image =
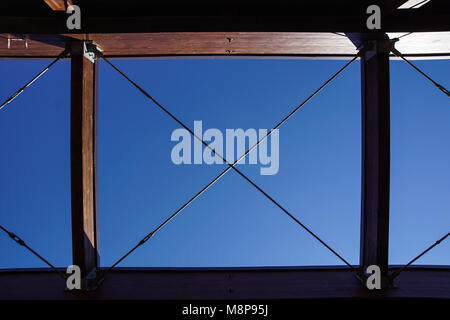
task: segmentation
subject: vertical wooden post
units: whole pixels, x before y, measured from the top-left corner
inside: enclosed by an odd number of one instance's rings
[[[369,265],[376,265],[380,267],[382,277],[385,281],[388,273],[389,206],[390,164],[390,97],[389,74],[389,51],[390,45],[388,37],[384,39],[371,40],[363,43],[364,49],[361,59],[362,114],[362,181],[360,266],[364,272]],[[383,282],[386,287],[386,281]]]
[[[97,85],[97,63],[92,62],[84,56],[83,41],[72,41],[71,46],[71,167],[71,190],[72,212],[72,234],[73,264],[80,266],[82,277],[82,289],[90,289],[92,285],[91,281],[95,276],[99,264],[98,245],[96,189],[96,143]]]

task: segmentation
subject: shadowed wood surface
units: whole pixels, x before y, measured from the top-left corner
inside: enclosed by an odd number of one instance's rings
[[[383,276],[387,276],[388,267],[389,229],[390,148],[390,91],[389,56],[390,44],[386,35],[381,35],[380,40],[376,40],[365,43],[361,60],[361,90],[362,106],[361,113],[362,121],[361,148],[362,149],[361,220],[360,268],[363,272],[368,266],[375,265],[379,267]]]
[[[0,299],[116,299],[191,300],[244,299],[309,299],[332,298],[433,298],[450,299],[450,268],[425,268],[415,267],[402,273],[395,281],[397,287],[383,291],[364,289],[350,269],[323,267],[321,268],[240,268],[210,269],[206,268],[186,269],[118,269],[111,272],[96,291],[86,292],[64,292],[65,284],[53,271],[33,270],[0,271]]]
[[[450,2],[446,0],[433,0],[417,9],[397,9],[407,0],[343,0],[339,1],[327,0],[312,1],[308,0],[267,2],[254,0],[244,1],[230,0],[226,3],[196,0],[184,2],[170,0],[160,1],[147,1],[129,0],[125,2],[117,0],[72,1],[81,8],[81,30],[69,30],[65,25],[69,15],[62,11],[51,10],[61,8],[63,1],[53,0],[28,2],[24,0],[5,0],[0,3],[0,57],[45,57],[54,56],[72,39],[90,39],[97,43],[105,52],[107,56],[223,55],[285,55],[337,57],[354,55],[355,49],[343,33],[359,33],[370,32],[366,25],[368,6],[375,4],[381,7],[382,32],[396,32],[398,37],[410,32],[416,32],[401,38],[397,48],[405,55],[450,55]]]

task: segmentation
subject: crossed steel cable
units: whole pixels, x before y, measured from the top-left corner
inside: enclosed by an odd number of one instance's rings
[[[143,89],[122,72],[100,53],[98,54],[112,67],[124,77],[142,93],[204,145],[223,160],[229,166],[202,189],[155,229],[139,241],[138,244],[131,249],[98,277],[99,281],[104,279],[105,275],[139,247],[149,240],[153,235],[161,229],[191,203],[216,182],[231,169],[235,170],[239,174],[278,207],[293,220],[309,233],[342,261],[350,268],[354,271],[354,267],[350,264],[328,245],[314,233],[297,219],[269,195],[234,166],[240,161],[292,116],[353,62],[357,59],[360,53],[356,55],[339,70],[282,120],[255,144],[251,147],[233,163],[228,162],[223,156],[218,153],[199,137],[188,127],[165,108]],[[68,51],[64,50],[45,68],[5,101],[0,105],[0,109],[12,101],[28,87],[48,70],[59,60],[67,55]],[[0,229],[7,233],[10,238],[20,245],[24,247],[49,266],[65,280],[66,276],[49,262],[26,244],[20,237],[0,225]],[[390,275],[391,280],[396,277],[418,259],[447,238],[450,234],[449,232],[401,268]],[[399,52],[395,48],[391,48],[391,51],[413,67],[417,71],[425,77],[444,93],[449,96],[449,91],[444,87],[440,85],[418,68],[410,62]]]
[[[283,124],[313,97],[349,66],[352,62],[356,60],[360,54],[357,54],[333,75],[298,106],[265,135],[234,162],[232,164],[207,144],[203,139],[199,137],[188,127],[165,108],[148,93],[110,62],[104,55],[100,53],[102,58],[113,68],[134,86],[157,106],[167,114],[216,155],[220,157],[228,166],[228,167],[177,210],[155,229],[149,233],[143,238],[130,250],[104,272],[100,279],[103,279],[104,275],[110,271],[139,247],[149,240],[153,235],[163,227],[191,203],[231,169],[235,170],[236,172],[253,186],[287,215],[323,245],[350,268],[354,271],[354,267],[313,232],[297,219],[278,202],[257,185],[238,169],[234,166]]]

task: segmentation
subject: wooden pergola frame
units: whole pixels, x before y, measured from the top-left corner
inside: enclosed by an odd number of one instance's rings
[[[376,1],[383,9],[383,31],[367,32],[364,13],[355,16],[331,15],[318,16],[313,12],[298,16],[279,17],[275,16],[167,16],[163,15],[126,17],[109,13],[100,17],[84,16],[82,32],[68,31],[65,26],[66,12],[31,17],[19,16],[0,17],[0,31],[3,35],[0,45],[0,58],[44,58],[58,55],[65,47],[69,50],[71,62],[71,169],[73,263],[81,267],[85,288],[99,270],[99,261],[96,193],[96,141],[98,62],[91,62],[82,54],[85,39],[98,45],[107,57],[198,56],[282,56],[336,58],[350,57],[363,47],[364,52],[361,56],[362,118],[362,171],[360,268],[364,270],[369,265],[379,265],[385,278],[389,270],[396,268],[388,265],[390,145],[389,53],[390,42],[386,32],[438,32],[449,31],[450,12],[425,12],[419,20],[412,19],[412,13],[395,11],[406,0]],[[96,291],[66,292],[58,276],[45,270],[5,270],[0,272],[0,299],[83,299],[257,299],[409,297],[420,298],[450,298],[450,268],[424,267],[405,270],[396,282],[398,289],[388,288],[381,291],[369,291],[358,282],[350,270],[335,267],[317,268],[299,268],[155,269],[115,269]],[[425,45],[423,50],[409,53],[412,57],[449,55],[446,46],[428,51]],[[64,2],[57,0],[45,1],[53,10],[64,10]],[[4,46],[6,39],[14,39],[19,42],[8,48]]]

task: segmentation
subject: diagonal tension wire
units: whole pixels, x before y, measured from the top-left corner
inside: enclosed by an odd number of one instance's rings
[[[400,273],[406,269],[417,260],[432,249],[446,239],[450,234],[450,232],[448,232],[448,233],[438,240],[417,256],[401,268],[393,273],[389,276],[391,280],[392,279],[396,278]]]
[[[391,52],[398,57],[402,59],[406,62],[417,71],[427,79],[431,82],[440,90],[445,94],[450,97],[450,93],[446,88],[435,81],[421,70],[404,57],[397,49],[393,48],[391,48]]]
[[[0,224],[0,229],[4,231],[8,236],[18,244],[26,248],[27,249],[42,261],[50,267],[56,272],[65,280],[66,280],[66,276],[59,270],[48,261],[31,248],[24,242],[25,241],[15,234],[9,231],[1,225]]]
[[[352,269],[355,269],[349,263],[315,234],[291,214],[283,207],[239,170],[234,166],[269,136],[300,109],[304,105],[319,92],[354,61],[358,58],[359,54],[358,54],[345,65],[315,91],[297,107],[282,120],[272,129],[232,164],[227,161],[224,157],[219,154],[178,119],[166,109],[149,94],[121,71],[103,56],[103,59],[112,67],[124,77],[142,93],[196,138],[228,164],[228,167],[202,189],[187,202],[177,210],[155,229],[148,234],[129,251],[113,264],[105,273],[110,271],[128,256],[147,241],[158,231],[177,215],[225,174],[232,168],[262,193],[292,219],[309,233],[334,254],[348,266]]]
[[[50,64],[41,71],[34,77],[21,88],[0,105],[0,110],[5,106],[12,101],[18,96],[28,87],[35,81],[51,68],[55,63],[66,55],[68,51],[66,50],[65,50],[59,54]]]
[[[340,256],[313,233],[296,219],[280,205],[238,170],[234,166],[252,150],[272,133],[276,129],[279,127],[324,87],[330,82],[359,56],[357,55],[351,60],[328,80],[318,89],[312,94],[300,105],[295,109],[278,124],[272,129],[237,160],[233,164],[229,164],[222,156],[222,159],[230,166],[221,173],[186,203],[176,211],[160,225],[146,236],[134,247],[123,256],[107,270],[107,272],[114,268],[119,263],[140,246],[148,240],[158,231],[198,197],[232,168],[234,169],[242,176],[253,185],[287,214],[296,221],[296,222],[317,239],[343,261],[351,268],[353,268],[347,261]],[[164,111],[170,115],[176,121],[186,129],[216,154],[220,157],[213,149],[197,136],[186,126],[177,119],[144,90],[138,85],[124,74],[121,71],[105,58],[103,57],[105,61],[109,64],[145,95]]]
[[[7,99],[0,105],[0,110],[9,103],[13,101],[17,97],[28,87],[50,69],[53,65],[67,54],[67,50],[63,50],[50,64],[41,71],[21,88]],[[4,231],[8,236],[18,244],[26,248],[27,249],[42,261],[49,266],[61,276],[64,280],[66,279],[65,275],[48,261],[27,245],[20,237],[13,233],[9,231],[0,224],[0,229]]]
[[[413,32],[409,32],[407,33],[406,33],[400,36],[393,39],[392,40],[396,39],[397,40],[398,40],[404,37],[411,35]]]

